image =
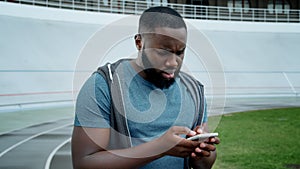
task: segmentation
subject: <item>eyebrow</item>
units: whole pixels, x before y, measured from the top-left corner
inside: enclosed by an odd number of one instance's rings
[[[161,49],[169,51],[169,52],[173,52],[173,49],[169,48],[168,46],[162,45],[163,46],[159,47]],[[184,46],[178,51],[184,51],[186,48],[186,46]]]
[[[159,49],[165,50],[171,53],[173,53],[177,55],[179,55],[183,53],[184,53],[184,52],[186,48],[186,47],[185,45],[182,49],[175,52],[171,49],[167,47],[162,47]]]

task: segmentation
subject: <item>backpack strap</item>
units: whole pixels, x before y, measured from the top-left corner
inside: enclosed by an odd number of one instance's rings
[[[110,130],[110,144],[109,148],[112,149],[127,148],[132,146],[126,117],[124,108],[124,104],[122,95],[122,91],[120,89],[120,79],[118,79],[118,77],[117,72],[115,75],[115,72],[117,68],[120,64],[121,63],[126,60],[131,60],[129,59],[122,59],[112,64],[108,63],[103,66],[99,67],[95,73],[98,73],[102,75],[106,81],[108,85],[110,93],[111,93],[111,104],[112,102],[110,109],[111,109],[110,118],[111,132]]]
[[[196,126],[201,125],[202,125],[204,116],[204,88],[202,84],[197,80],[190,75],[184,72],[180,72],[179,75],[180,79],[190,93],[195,103],[195,109],[194,120],[192,128],[193,130]],[[185,157],[187,158],[184,158],[184,169],[190,169],[190,162],[189,157]]]
[[[195,103],[195,111],[193,127],[191,128],[195,128],[198,125],[202,125],[204,118],[204,86],[197,80],[190,75],[184,72],[180,72],[179,75],[179,76],[181,80],[187,88],[191,95]]]
[[[193,124],[192,129],[199,125],[202,125],[204,117],[204,86],[198,81],[190,75],[184,72],[180,72],[179,75],[179,76],[181,80],[187,88],[191,95],[195,103],[195,109],[194,120]],[[188,157],[184,158],[184,169],[190,169],[190,159],[191,158]]]

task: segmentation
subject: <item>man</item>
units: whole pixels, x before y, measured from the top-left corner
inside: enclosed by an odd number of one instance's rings
[[[134,37],[139,56],[135,59],[120,60],[116,63],[103,66],[86,81],[77,98],[75,122],[72,138],[72,156],[74,168],[123,168],[190,168],[211,168],[216,158],[215,146],[220,140],[215,136],[201,142],[188,140],[184,137],[190,137],[203,132],[208,132],[206,126],[207,118],[204,98],[201,84],[190,76],[180,71],[186,47],[187,37],[187,29],[184,20],[175,10],[167,7],[153,7],[145,11],[141,16],[139,22],[139,33]]]

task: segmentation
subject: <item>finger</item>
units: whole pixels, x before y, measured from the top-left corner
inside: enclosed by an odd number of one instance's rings
[[[205,156],[209,156],[210,154],[210,150],[211,152],[210,148],[212,147],[206,147],[209,146],[204,143],[202,143],[199,145],[200,146],[195,149],[195,154],[196,152],[197,156],[201,156],[201,157]]]
[[[198,126],[193,130],[198,134],[204,133],[202,127],[201,126]]]
[[[207,151],[201,150],[202,151],[197,151],[196,153],[196,151],[191,153],[191,155],[189,155],[195,159],[201,159],[203,157],[209,157],[211,153],[209,152],[211,151]]]
[[[204,132],[202,128],[199,128],[195,131],[199,134],[205,133]]]
[[[213,143],[218,144],[220,143],[220,139],[218,137],[213,137],[215,138],[215,142]]]
[[[201,153],[198,153],[202,155],[199,157],[209,157],[211,153],[209,152],[211,151],[201,151]],[[197,154],[197,153],[196,152],[196,154]]]
[[[197,132],[193,131],[190,129],[186,127],[178,126],[173,126],[171,129],[174,134],[178,135],[183,134],[191,136],[195,135],[196,133]]]
[[[211,144],[219,144],[220,143],[220,139],[217,137],[211,137],[211,139],[210,137],[206,143]]]
[[[192,151],[191,156],[192,158],[196,158],[198,156],[193,152]]]
[[[196,153],[201,153],[202,151],[198,146],[195,150]]]
[[[189,130],[189,132],[185,135],[192,136],[193,136],[197,134],[195,131],[191,130]]]
[[[216,147],[215,146],[211,144],[201,143],[199,146],[199,147],[201,150],[210,151],[215,151]]]

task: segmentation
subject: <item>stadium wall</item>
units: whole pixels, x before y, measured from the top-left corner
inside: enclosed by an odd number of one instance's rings
[[[66,10],[0,2],[0,54],[1,58],[0,67],[0,108],[12,108],[28,105],[40,105],[44,103],[51,103],[56,106],[60,103],[72,103],[82,83],[98,66],[103,64],[107,61],[114,61],[121,57],[133,57],[137,54],[132,37],[137,30],[137,17],[125,15]],[[226,94],[226,97],[283,97],[287,96],[298,97],[300,90],[300,47],[300,24],[294,23],[265,23],[198,20],[187,20],[190,30],[189,39],[184,68],[198,78],[206,87],[207,96],[218,94]],[[92,60],[86,53],[89,47],[102,51],[106,43],[111,44],[104,53],[91,52],[95,55]],[[119,39],[110,42],[109,30],[112,36],[125,35]],[[121,25],[115,24],[121,19],[125,24]],[[208,49],[204,47],[206,42],[210,44]],[[128,21],[125,17],[134,17]],[[93,60],[99,53],[99,59]],[[99,36],[101,40],[93,41]],[[222,92],[214,92],[221,88]],[[208,63],[205,59],[212,60]],[[79,76],[80,82],[76,83]],[[83,60],[86,64],[80,64]]]

